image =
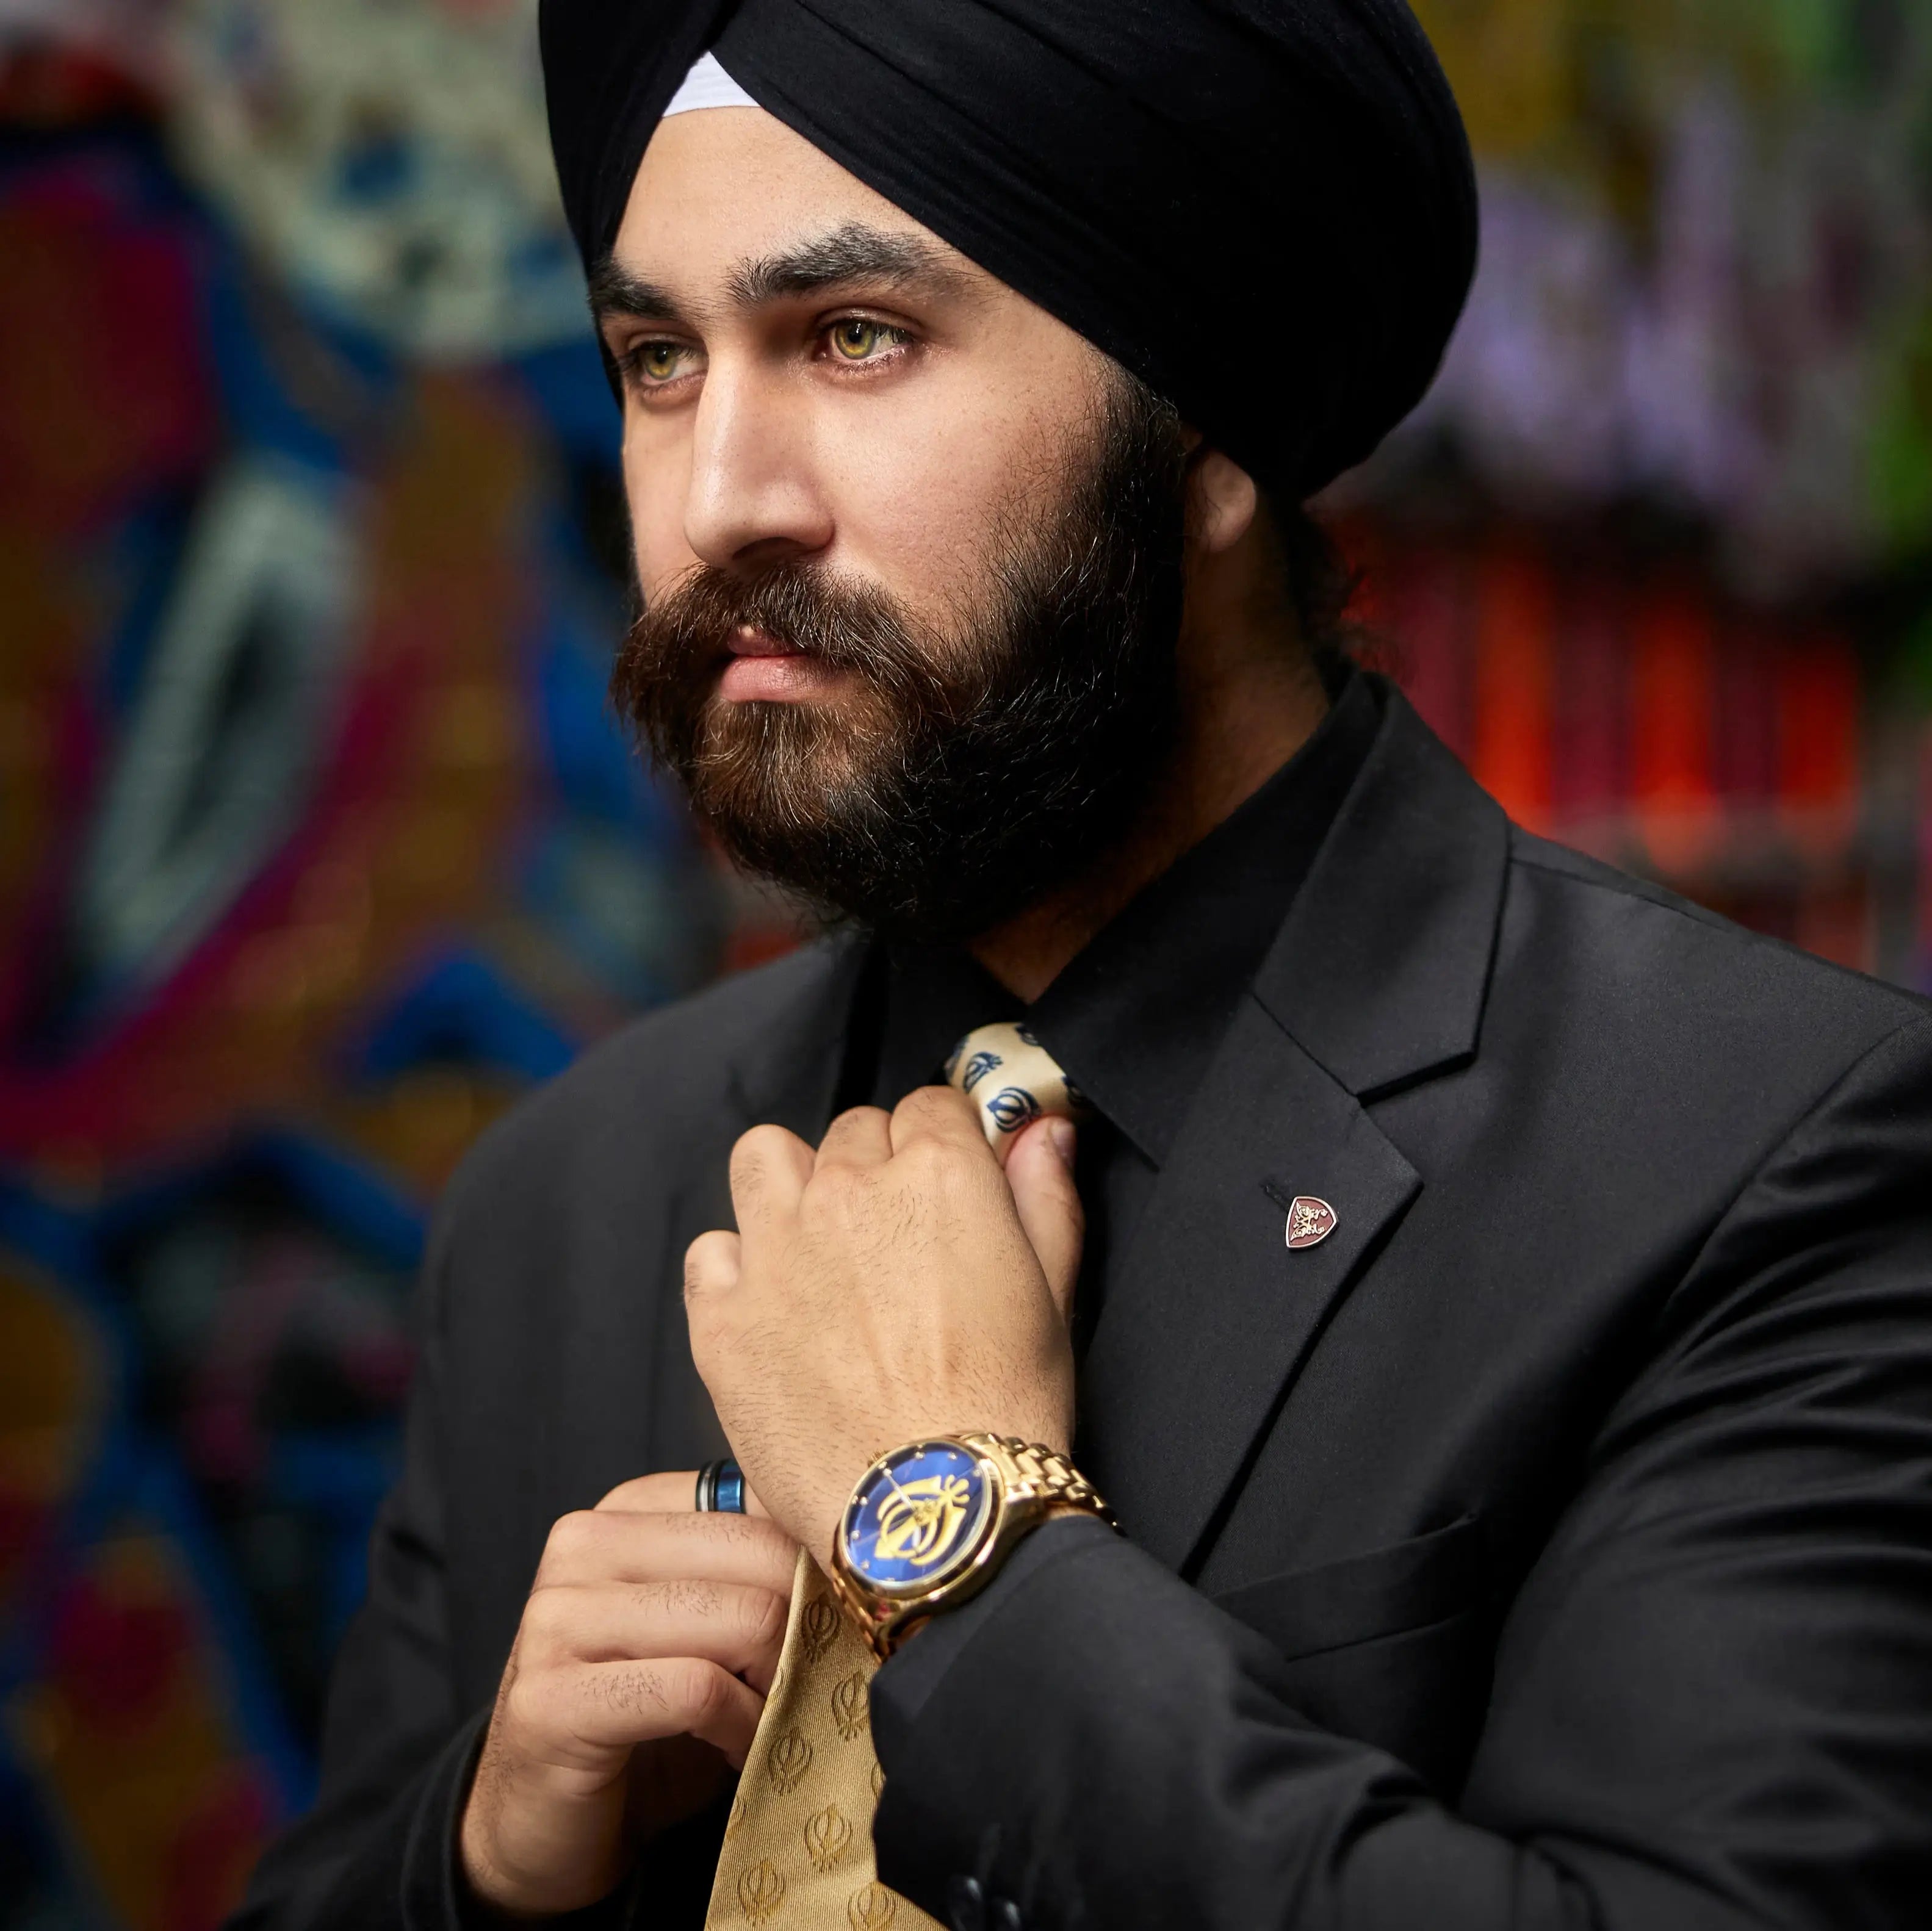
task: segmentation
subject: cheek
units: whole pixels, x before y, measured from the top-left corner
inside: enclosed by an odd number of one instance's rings
[[[838,452],[836,519],[842,559],[854,574],[884,583],[915,609],[928,609],[984,591],[988,547],[1006,531],[1024,528],[1038,512],[1041,465],[1015,460],[1026,428],[990,418],[982,407],[974,412],[920,412],[916,420],[894,424],[888,433],[880,422]]]
[[[698,561],[686,538],[682,512],[684,481],[688,472],[688,450],[668,445],[662,437],[627,426],[622,452],[622,472],[638,577],[647,592],[682,574]]]
[[[953,350],[904,387],[859,409],[840,412],[836,439],[839,529],[852,566],[891,586],[916,608],[964,607],[986,595],[988,563],[997,546],[1025,541],[1064,506],[1070,458],[1090,444],[1105,366],[1072,332],[1014,297],[981,319]]]

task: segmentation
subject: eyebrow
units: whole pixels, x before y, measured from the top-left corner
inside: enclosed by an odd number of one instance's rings
[[[593,318],[600,322],[608,316],[628,316],[682,324],[686,319],[675,299],[660,287],[626,269],[608,253],[597,263],[588,277],[588,295]]]
[[[824,235],[772,254],[743,259],[733,269],[726,284],[730,301],[741,310],[860,283],[902,289],[919,285],[934,293],[962,293],[970,286],[970,272],[950,249],[920,235],[848,223]],[[684,325],[690,319],[675,298],[661,286],[632,272],[607,254],[588,278],[590,306],[596,318],[625,315]]]
[[[954,292],[963,287],[968,277],[951,251],[920,235],[848,223],[822,236],[781,252],[740,263],[728,283],[733,299],[742,307],[810,294],[857,281],[901,287],[919,283],[938,291]]]

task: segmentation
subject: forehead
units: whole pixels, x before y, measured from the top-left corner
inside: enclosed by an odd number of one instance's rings
[[[776,253],[806,237],[856,226],[916,239],[960,274],[997,285],[928,229],[764,109],[739,106],[686,112],[667,118],[656,129],[634,181],[613,253],[620,266],[667,283],[710,283],[729,274],[746,259]]]

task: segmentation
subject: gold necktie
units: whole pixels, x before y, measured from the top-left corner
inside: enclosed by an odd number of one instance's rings
[[[770,1925],[785,1931],[942,1931],[934,1920],[877,1881],[872,1826],[883,1779],[871,1740],[868,1693],[876,1666],[870,1651],[808,1554],[800,1552],[781,1660],[734,1797],[706,1918],[706,1931]],[[960,1042],[946,1064],[946,1078],[974,1102],[988,1138],[1003,1160],[1013,1137],[1033,1120],[1049,1113],[1078,1118],[1087,1103],[1054,1061],[1022,1027],[1004,1024],[978,1028]]]
[[[782,1657],[732,1807],[706,1921],[706,1931],[770,1924],[788,1931],[940,1931],[933,1919],[877,1881],[871,1826],[883,1780],[872,1743],[867,1702],[875,1665],[864,1640],[838,1605],[816,1563],[800,1552]]]

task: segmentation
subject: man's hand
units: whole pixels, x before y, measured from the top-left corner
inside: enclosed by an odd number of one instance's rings
[[[783,1642],[796,1546],[769,1519],[692,1512],[694,1473],[648,1476],[622,1485],[594,1510],[563,1516],[552,1529],[508,1660],[461,1824],[460,1849],[466,1881],[483,1901],[515,1915],[548,1916],[596,1903],[623,1878],[638,1842],[709,1801],[747,1754]]]
[[[1067,1326],[1084,1228],[1071,1166],[1073,1129],[1064,1120],[1036,1121],[1013,1144],[1004,1173],[966,1099],[948,1087],[914,1093],[892,1113],[857,1108],[832,1122],[818,1153],[782,1128],[763,1126],[740,1138],[731,1158],[732,1193],[740,1232],[704,1234],[686,1255],[686,1299],[694,1358],[746,1477],[778,1522],[826,1561],[840,1512],[862,1470],[878,1453],[926,1435],[986,1430],[1066,1449],[1072,1420],[1073,1368]]]

